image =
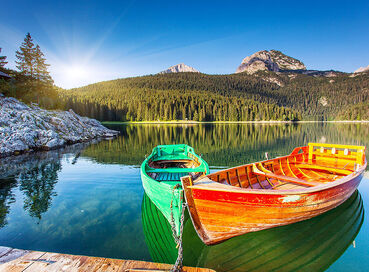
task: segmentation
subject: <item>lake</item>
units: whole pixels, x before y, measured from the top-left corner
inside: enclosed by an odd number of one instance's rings
[[[173,263],[177,256],[176,246],[171,235],[169,224],[145,194],[141,184],[139,167],[146,155],[150,154],[153,147],[160,144],[187,143],[208,162],[212,172],[227,167],[263,160],[267,151],[270,158],[288,154],[296,147],[305,145],[309,142],[319,142],[364,145],[369,146],[369,124],[349,123],[305,123],[301,124],[214,124],[172,125],[164,124],[108,125],[113,129],[119,130],[122,134],[115,140],[77,144],[56,150],[4,158],[0,160],[0,245],[17,248],[83,255]],[[364,219],[369,208],[369,172],[367,171],[358,191],[339,207],[316,218],[290,225],[243,235],[214,246],[205,246],[198,238],[187,213],[183,232],[184,256],[184,265],[207,267],[220,271],[348,271],[368,271],[369,241],[369,223]]]

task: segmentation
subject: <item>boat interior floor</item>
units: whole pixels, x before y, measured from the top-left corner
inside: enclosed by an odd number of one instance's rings
[[[181,177],[189,175],[188,171],[186,174],[186,172],[184,173],[154,173],[150,174],[152,175],[151,177],[156,180],[159,181],[163,182],[168,181],[175,181],[180,182],[180,179]]]
[[[168,172],[149,173],[149,176],[157,181],[170,184],[170,185],[174,185],[178,183],[180,183],[181,177],[189,175],[193,176],[194,178],[199,175],[197,174],[191,174],[191,169],[195,168],[195,167],[199,166],[199,163],[189,159],[182,159],[178,160],[163,160],[151,161],[149,162],[149,166],[156,169],[168,169],[168,171]],[[170,172],[169,170],[172,168],[181,168],[188,169],[188,172]]]
[[[153,168],[159,169],[176,168],[191,168],[199,166],[193,160],[187,159],[183,159],[181,160],[162,160],[150,161],[148,165]]]
[[[353,165],[325,164],[327,165],[311,164],[300,161],[291,162],[286,158],[282,158],[277,160],[251,164],[225,170],[210,174],[208,177],[213,181],[228,185],[249,189],[264,190],[293,190],[310,187],[313,187],[332,182],[354,172]]]

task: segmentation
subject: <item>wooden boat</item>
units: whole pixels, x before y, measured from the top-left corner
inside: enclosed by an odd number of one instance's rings
[[[209,168],[206,162],[199,156],[195,153],[193,148],[184,144],[178,145],[160,145],[154,148],[151,154],[144,161],[141,166],[141,178],[144,189],[146,193],[161,211],[170,223],[173,215],[176,232],[179,234],[180,219],[182,211],[183,193],[181,186],[180,178],[187,175],[194,179],[209,173]]]
[[[213,269],[219,272],[228,271],[324,271],[338,259],[353,242],[360,230],[364,219],[364,210],[363,203],[360,193],[356,190],[350,198],[337,207],[323,214],[307,220],[288,225],[242,235],[213,246],[203,245],[196,232],[190,219],[185,222],[183,234],[183,264],[187,266],[202,267]],[[153,261],[161,263],[174,263],[177,257],[178,251],[172,235],[170,224],[148,197],[144,195],[142,203],[142,222],[146,243]]]
[[[183,177],[182,182],[192,221],[199,236],[206,245],[215,244],[236,236],[247,233],[289,224],[308,219],[323,213],[336,207],[349,198],[356,189],[360,182],[367,164],[365,157],[365,147],[361,146],[309,143],[308,146],[295,148],[290,155],[236,167],[220,171],[194,180],[190,177]]]

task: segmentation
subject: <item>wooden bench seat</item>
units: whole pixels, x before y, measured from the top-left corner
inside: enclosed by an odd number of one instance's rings
[[[180,181],[180,178],[184,176],[189,175],[189,173],[187,172],[183,173],[157,173],[155,179],[155,180],[160,181]]]
[[[305,186],[312,187],[317,186],[323,184],[323,183],[316,182],[310,181],[306,181],[298,178],[287,176],[275,174],[269,171],[265,169],[263,169],[267,171],[264,171],[266,172],[259,170],[255,164],[253,164],[253,173],[258,175],[273,179],[280,180],[297,184]]]
[[[321,170],[339,174],[344,175],[348,175],[352,173],[354,171],[347,169],[342,168],[327,166],[313,164],[303,163],[298,163],[290,162],[290,164],[294,164],[296,167],[304,169]]]

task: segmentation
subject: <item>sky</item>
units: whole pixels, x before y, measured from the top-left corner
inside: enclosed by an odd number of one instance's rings
[[[30,32],[36,44],[39,44],[50,66],[50,72],[57,86],[71,88],[106,80],[157,73],[175,64],[184,63],[206,74],[233,74],[243,58],[258,51],[275,49],[304,62],[308,69],[333,70],[352,72],[360,67],[369,65],[369,1],[217,1],[192,1],[188,0],[154,1],[125,0],[115,1],[74,0],[70,1],[11,0],[1,2],[0,31],[0,39],[1,55],[6,55],[9,61],[8,68],[15,68],[15,52],[21,44],[27,32]]]

